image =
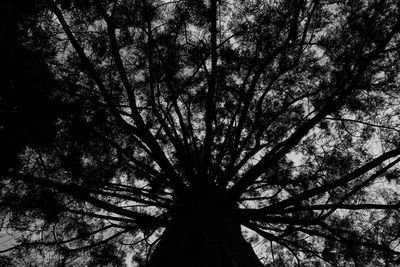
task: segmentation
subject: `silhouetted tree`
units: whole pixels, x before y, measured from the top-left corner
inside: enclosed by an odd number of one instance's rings
[[[5,1],[1,5],[1,33],[8,36],[2,44],[0,51],[5,56],[6,74],[1,80],[0,117],[1,159],[0,222],[4,256],[0,257],[0,265],[37,266],[123,266],[127,258],[135,266],[359,266],[393,266],[400,262],[399,191],[400,125],[400,4],[396,1],[330,1],[326,0],[266,1],[208,1],[47,0],[28,5],[22,2]]]

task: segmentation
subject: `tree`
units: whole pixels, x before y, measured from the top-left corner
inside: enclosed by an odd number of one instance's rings
[[[135,266],[390,266],[399,263],[399,177],[399,86],[400,4],[395,1],[330,1],[326,0],[270,1],[206,1],[48,0],[37,2],[32,9],[9,1],[4,10],[18,14],[16,21],[8,18],[9,28],[17,32],[2,51],[6,55],[6,48],[19,47],[9,61],[18,65],[1,81],[8,89],[1,96],[0,135],[8,149],[1,152],[3,162],[0,166],[2,233],[12,237],[2,250],[1,264],[21,266],[122,266],[128,254]]]

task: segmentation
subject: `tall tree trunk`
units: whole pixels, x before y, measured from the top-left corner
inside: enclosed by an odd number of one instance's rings
[[[208,207],[196,207],[183,212],[172,221],[169,227],[164,231],[163,235],[154,252],[151,256],[147,267],[162,267],[166,266],[183,267],[247,267],[252,266],[259,267],[263,266],[255,254],[251,246],[243,237],[241,231],[240,226],[229,213],[211,206],[207,205]]]

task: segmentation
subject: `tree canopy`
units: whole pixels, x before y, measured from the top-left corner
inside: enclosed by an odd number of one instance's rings
[[[0,44],[3,69],[0,96],[0,266],[222,266],[394,266],[400,263],[400,188],[400,5],[398,1],[364,1],[298,0],[294,1],[170,0],[45,0],[28,2],[7,0],[0,3],[0,32],[4,39]]]

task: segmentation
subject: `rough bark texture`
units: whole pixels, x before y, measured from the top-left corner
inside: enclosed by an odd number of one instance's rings
[[[249,243],[242,237],[240,226],[229,213],[217,208],[208,205],[205,207],[200,205],[190,210],[184,211],[173,220],[170,225],[165,231],[162,237],[150,259],[147,267],[175,266],[180,267],[235,267],[262,266]]]

